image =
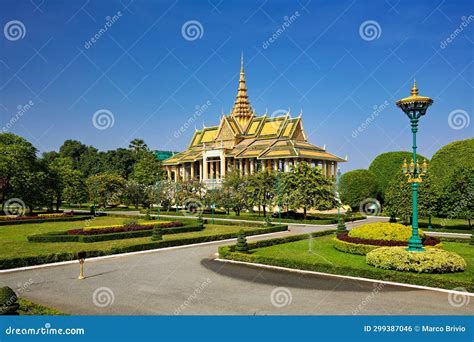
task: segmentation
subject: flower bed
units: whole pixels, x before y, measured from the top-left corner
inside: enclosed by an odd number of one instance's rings
[[[86,230],[77,229],[75,234],[69,234],[70,231],[64,231],[41,234],[31,235],[27,237],[29,242],[82,242],[87,243],[114,240],[126,239],[151,236],[153,231],[153,225],[147,225],[145,226],[137,226],[131,227],[117,226],[116,230],[108,229]],[[163,228],[163,234],[176,234],[203,230],[204,228],[203,223],[189,223],[185,225],[180,222],[165,222],[158,225]]]
[[[41,214],[26,216],[18,216],[10,215],[0,216],[0,221],[14,221],[31,220],[40,219],[57,218],[68,217],[72,217],[74,216],[74,212],[70,212],[68,213],[59,213],[45,214]]]
[[[171,221],[173,222],[158,223],[146,224],[142,224],[134,226],[112,226],[104,228],[103,227],[97,228],[84,228],[68,230],[67,233],[69,235],[88,235],[105,234],[126,232],[146,230],[152,230],[155,226],[159,226],[161,228],[170,228],[183,226],[183,223],[179,221]]]
[[[364,239],[352,237],[346,233],[338,234],[334,239],[334,246],[337,250],[348,253],[353,254],[365,255],[369,252],[383,246],[389,247],[406,246],[408,245],[408,241],[396,241],[384,240]],[[434,237],[422,237],[422,242],[425,247],[433,247],[442,248],[442,244],[440,240]]]
[[[55,217],[47,218],[43,217],[31,216],[27,218],[19,219],[12,219],[10,220],[0,219],[0,226],[15,225],[24,224],[39,223],[50,222],[73,221],[79,221],[89,219],[93,216],[90,215],[68,215],[61,217]]]

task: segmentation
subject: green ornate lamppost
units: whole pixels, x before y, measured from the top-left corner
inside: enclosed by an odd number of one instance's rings
[[[339,167],[336,174],[337,195],[337,199],[338,203],[337,202],[338,216],[337,233],[342,233],[347,231],[347,227],[345,225],[344,221],[341,220],[341,215],[340,211],[342,203],[340,197],[340,183],[341,171]]]
[[[420,118],[425,115],[428,108],[433,102],[431,98],[418,95],[418,90],[416,86],[416,82],[415,80],[411,92],[411,96],[402,99],[396,102],[396,105],[407,115],[410,120],[413,139],[413,155],[411,163],[408,165],[405,159],[403,166],[402,167],[403,172],[407,177],[412,186],[412,235],[408,242],[408,251],[424,251],[423,245],[418,233],[418,209],[417,204],[419,183],[423,182],[421,177],[425,175],[427,170],[427,163],[425,159],[420,169],[417,159],[416,151],[417,147],[416,142],[416,134],[418,130],[418,123]]]

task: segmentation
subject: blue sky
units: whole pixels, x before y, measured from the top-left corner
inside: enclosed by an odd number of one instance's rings
[[[433,97],[434,103],[420,123],[418,143],[420,153],[428,157],[448,142],[472,137],[474,124],[470,121],[473,111],[473,70],[474,14],[469,1],[219,1],[35,1],[3,0],[0,5],[0,23],[4,33],[0,38],[0,126],[29,140],[41,151],[57,150],[65,139],[76,139],[104,150],[127,146],[134,137],[143,138],[151,148],[178,151],[185,149],[196,127],[216,125],[222,111],[228,114],[236,96],[241,51],[244,52],[247,83],[250,100],[258,115],[289,109],[294,117],[302,111],[304,125],[309,141],[343,157],[348,155],[350,161],[342,166],[342,171],[365,167],[381,152],[410,149],[411,142],[408,118],[393,104],[398,99],[409,95],[414,76],[421,94]],[[113,122],[93,122],[94,113],[98,115],[113,115]],[[177,139],[175,133],[191,118],[196,119]],[[196,106],[206,108],[196,116]],[[25,108],[18,114],[18,106]]]

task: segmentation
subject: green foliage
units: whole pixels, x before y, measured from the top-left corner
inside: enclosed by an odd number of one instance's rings
[[[51,308],[35,303],[32,302],[23,298],[18,298],[19,310],[18,310],[20,315],[49,316],[67,315],[62,312],[58,310]]]
[[[438,196],[442,214],[448,219],[463,219],[467,220],[471,229],[472,229],[472,224],[471,222],[474,216],[474,166],[471,169],[467,168],[461,170],[456,174],[450,176],[452,177],[443,188],[435,188],[439,191]]]
[[[268,226],[272,226],[273,224],[270,216],[266,216],[265,219],[265,225]]]
[[[131,218],[126,218],[123,222],[123,226],[128,227],[138,226],[139,225],[139,221],[138,218],[134,217],[129,217]]]
[[[433,186],[441,190],[445,188],[456,175],[461,171],[465,169],[472,169],[474,166],[474,161],[473,157],[474,153],[474,139],[469,139],[452,142],[444,146],[435,153],[432,158],[429,165],[429,170],[433,178]]]
[[[342,203],[350,206],[354,211],[358,210],[361,202],[369,198],[377,198],[378,194],[378,185],[376,177],[372,171],[361,169],[346,172],[341,176],[339,188]]]
[[[218,197],[218,201],[216,202],[218,206],[226,209],[228,213],[230,209],[234,211],[237,216],[239,216],[241,211],[245,208],[248,201],[246,187],[248,183],[247,179],[238,172],[234,171],[226,172],[222,188],[219,193]]]
[[[284,174],[283,191],[287,195],[290,208],[295,209],[303,208],[304,214],[304,219],[306,219],[307,210],[314,209],[320,210],[331,209],[336,206],[336,202],[333,181],[324,176],[318,168],[312,167],[305,162],[300,162],[289,172]]]
[[[366,257],[367,264],[380,268],[405,272],[428,273],[447,273],[464,271],[466,267],[466,262],[462,257],[455,253],[436,248],[428,248],[423,252],[415,252],[407,251],[405,247],[382,247],[368,253]]]
[[[237,243],[235,246],[235,250],[239,252],[244,252],[244,253],[248,252],[248,246],[245,233],[243,230],[240,230],[238,234]]]
[[[371,245],[354,243],[344,241],[340,240],[336,237],[333,240],[334,244],[334,248],[340,251],[347,253],[361,255],[365,255],[369,252],[375,249],[380,248],[380,246]]]
[[[385,194],[385,202],[384,211],[388,213],[392,217],[400,217],[404,223],[410,223],[410,219],[412,214],[412,192],[410,183],[408,183],[405,175],[399,170],[394,177],[390,182]],[[421,190],[421,187],[418,189]]]
[[[377,156],[372,162],[369,167],[369,171],[371,171],[375,176],[377,183],[379,187],[380,195],[382,202],[384,202],[386,193],[390,187],[389,184],[397,177],[405,158],[409,162],[412,157],[412,152],[402,151],[398,151],[396,152],[391,152],[383,153]],[[420,161],[427,158],[417,154],[417,159]]]
[[[19,307],[19,303],[18,305],[17,300],[18,299],[16,293],[9,287],[5,286],[0,288],[0,315],[16,315]]]
[[[275,191],[276,177],[275,173],[273,171],[265,170],[260,170],[251,175],[247,177],[246,188],[245,186],[246,194],[247,205],[250,209],[255,206],[262,207],[263,209],[263,215],[266,216],[267,208],[273,204],[276,193]]]
[[[140,153],[137,161],[134,165],[132,174],[130,176],[131,179],[142,185],[147,186],[152,186],[154,185],[163,178],[163,169],[160,162],[151,151],[145,151]]]
[[[376,240],[401,241],[408,241],[412,234],[412,230],[411,227],[396,223],[381,222],[365,224],[361,226],[351,229],[348,234],[351,237],[363,239]],[[424,232],[419,228],[419,236],[424,239],[425,235]]]
[[[155,225],[152,232],[151,240],[154,241],[162,240],[163,238],[163,230],[159,225]]]
[[[90,200],[93,203],[99,204],[101,207],[106,208],[109,203],[113,203],[117,202],[119,197],[122,193],[124,189],[125,185],[125,181],[123,177],[112,174],[100,174],[98,175],[90,176],[86,181],[86,185]]]

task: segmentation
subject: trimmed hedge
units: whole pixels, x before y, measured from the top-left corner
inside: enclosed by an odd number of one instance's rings
[[[382,247],[368,253],[366,257],[367,264],[378,268],[390,270],[395,270],[405,272],[428,273],[448,273],[464,271],[467,265],[464,259],[456,253],[434,248],[427,249],[423,252],[414,252],[408,251],[403,247]]]
[[[238,232],[234,233],[219,234],[180,239],[172,240],[165,240],[120,247],[116,247],[106,250],[93,250],[85,251],[87,258],[110,255],[148,250],[176,246],[188,245],[193,244],[216,241],[237,238]],[[0,269],[6,269],[58,262],[64,261],[77,260],[77,253],[67,252],[69,253],[62,253],[25,257],[2,259],[0,261]],[[276,225],[268,228],[264,228],[246,232],[247,236],[284,231],[288,229],[288,225]]]
[[[16,220],[0,221],[0,226],[9,225],[25,224],[30,223],[38,223],[51,222],[72,221],[78,221],[83,220],[90,219],[94,216],[88,215],[76,215],[72,217],[45,218],[41,219],[34,219]]]
[[[354,243],[341,240],[336,237],[333,240],[334,244],[334,248],[342,252],[348,253],[352,254],[365,255],[369,252],[375,249],[380,248],[380,246],[371,245]]]
[[[151,226],[150,229],[144,230],[131,231],[114,233],[86,235],[78,235],[68,234],[67,231],[33,235],[27,237],[29,242],[83,242],[87,243],[114,240],[134,238],[151,236],[153,231]],[[174,234],[197,231],[200,231],[204,229],[203,224],[189,224],[181,227],[163,228],[163,234]]]
[[[219,248],[219,254],[220,258],[224,259],[277,266],[333,274],[367,278],[377,280],[383,279],[383,280],[441,288],[452,289],[458,287],[466,288],[470,292],[474,292],[474,283],[461,281],[435,278],[426,278],[426,275],[422,275],[415,273],[393,271],[382,274],[377,269],[369,270],[354,268],[349,265],[345,266],[336,266],[323,262],[314,261],[310,263],[302,261],[290,260],[283,258],[277,258],[267,257],[250,253],[238,253],[232,248],[235,246],[225,246]],[[249,244],[249,248],[255,248],[264,247],[272,245],[283,244],[289,242],[306,239],[309,235],[297,236],[261,241],[255,244]]]

